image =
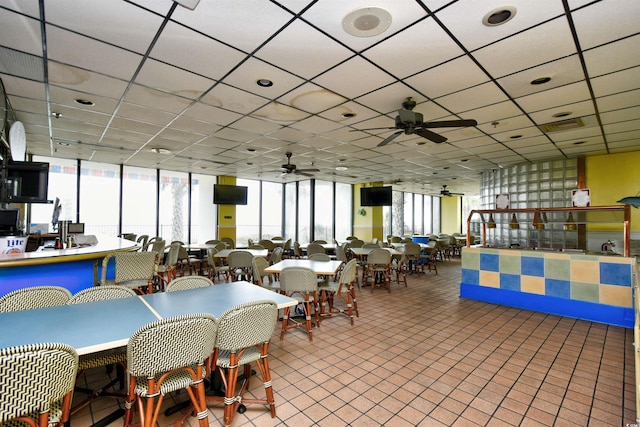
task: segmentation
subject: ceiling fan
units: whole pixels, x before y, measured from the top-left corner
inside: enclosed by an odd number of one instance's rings
[[[290,174],[292,173],[307,176],[312,176],[309,172],[319,172],[319,169],[315,168],[305,169],[298,169],[296,165],[291,163],[291,159],[292,153],[290,152],[286,152],[287,159],[287,163],[281,166],[282,170],[281,171],[283,175]]]
[[[423,114],[412,111],[417,103],[409,96],[402,104],[403,109],[397,110],[398,114],[395,119],[395,126],[386,128],[360,129],[362,130],[393,129],[397,129],[398,131],[389,136],[377,145],[379,147],[385,146],[401,134],[409,135],[416,134],[433,142],[440,143],[447,141],[447,138],[429,130],[429,128],[464,127],[477,126],[477,120],[453,120],[441,121],[423,122]]]
[[[447,185],[443,185],[441,190],[440,193],[441,196],[461,196],[465,194],[463,193],[458,193],[450,192],[447,188],[446,189]]]

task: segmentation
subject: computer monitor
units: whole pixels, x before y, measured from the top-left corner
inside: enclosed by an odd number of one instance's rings
[[[5,210],[0,210],[0,236],[7,236],[16,235],[18,231],[19,216],[19,209],[9,209]]]

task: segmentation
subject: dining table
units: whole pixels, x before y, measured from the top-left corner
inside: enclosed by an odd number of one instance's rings
[[[239,281],[201,288],[174,292],[161,292],[118,299],[10,312],[0,314],[0,323],[4,332],[0,335],[0,348],[44,342],[61,342],[72,346],[81,355],[126,346],[130,337],[137,329],[146,324],[167,317],[195,313],[208,313],[218,317],[226,310],[237,305],[262,300],[274,300],[279,308],[296,305],[296,300],[260,287],[245,281]]]
[[[365,257],[373,250],[379,248],[351,248],[349,249],[358,259],[362,259]],[[398,258],[402,256],[403,252],[397,249],[393,248],[380,248],[390,252],[391,256]]]
[[[264,273],[280,273],[284,268],[291,267],[304,267],[312,269],[316,274],[321,276],[323,275],[328,276],[335,275],[340,268],[343,262],[336,260],[324,261],[304,259],[285,259],[266,268]]]
[[[255,257],[257,256],[267,258],[270,252],[266,249],[224,249],[214,254],[214,258],[219,258],[226,259],[231,252],[236,251],[246,251],[251,253]]]

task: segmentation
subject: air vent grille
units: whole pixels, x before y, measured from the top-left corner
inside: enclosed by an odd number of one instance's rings
[[[545,133],[549,133],[565,131],[583,127],[586,125],[581,118],[573,118],[571,119],[564,120],[543,124],[538,126],[541,131]]]

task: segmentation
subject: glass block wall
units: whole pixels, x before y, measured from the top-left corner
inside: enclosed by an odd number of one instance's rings
[[[509,194],[509,208],[526,208],[571,207],[571,190],[576,189],[578,184],[578,177],[577,158],[516,165],[483,173],[481,177],[481,190],[480,201],[481,209],[496,209],[496,195],[503,194]],[[521,225],[518,229],[510,228],[509,223],[512,218],[511,214],[499,214],[495,216],[496,228],[487,233],[488,243],[497,246],[529,246],[533,240],[542,247],[571,248],[577,245],[577,234],[565,231],[561,225],[554,229],[547,229],[545,233],[538,233],[526,223],[532,220],[523,214],[515,215]],[[472,230],[473,234],[479,234],[479,224],[472,224]],[[474,218],[475,222],[480,218]]]

